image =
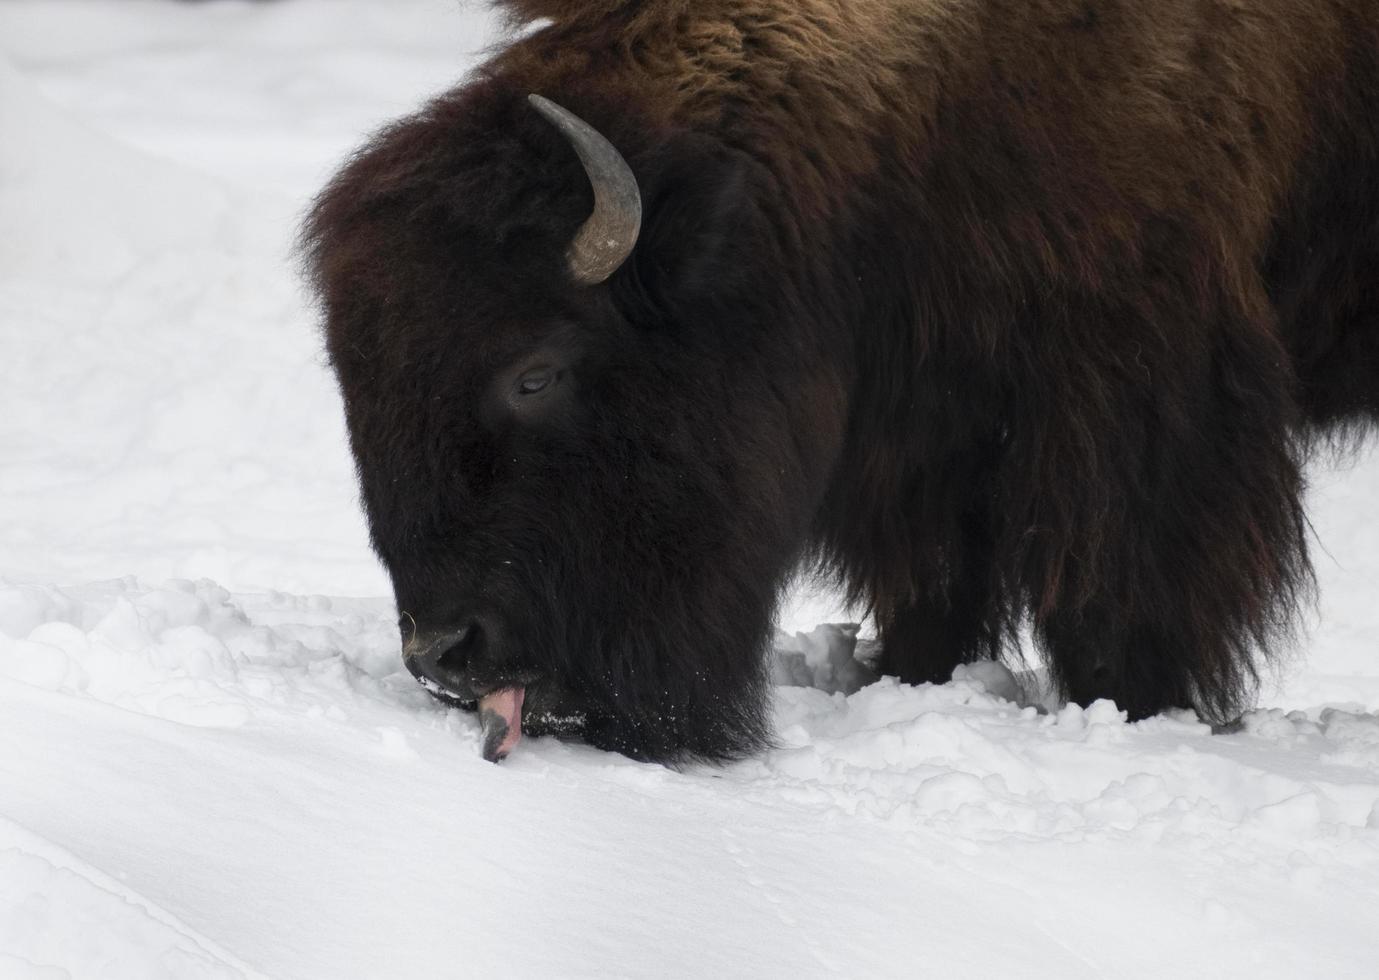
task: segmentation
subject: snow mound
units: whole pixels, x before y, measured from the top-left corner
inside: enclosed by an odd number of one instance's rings
[[[848,698],[805,690],[777,691],[781,748],[732,772],[755,792],[767,786],[810,808],[843,810],[903,827],[919,826],[962,841],[1033,837],[1065,841],[1132,839],[1146,842],[1209,832],[1224,844],[1244,833],[1277,837],[1279,812],[1297,815],[1291,827],[1296,845],[1344,842],[1370,827],[1379,794],[1379,716],[1324,709],[1316,713],[1265,711],[1247,713],[1241,735],[1215,736],[1188,711],[1129,724],[1113,703],[1101,700],[1085,708],[1070,704],[1050,715],[990,693],[986,685],[971,677],[940,686],[907,687],[888,677]]]
[[[275,593],[237,597],[210,581],[173,580],[154,589],[126,579],[75,589],[28,585],[0,587],[0,675],[47,691],[82,696],[137,713],[199,727],[233,727],[248,722],[254,711],[269,706],[291,709],[338,707],[342,694],[381,700],[391,705],[431,705],[431,701],[401,668],[390,602],[347,599],[343,614],[325,596],[298,597]]]

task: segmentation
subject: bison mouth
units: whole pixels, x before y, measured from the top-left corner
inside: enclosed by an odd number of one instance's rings
[[[478,698],[477,707],[481,728],[481,752],[484,759],[496,763],[507,757],[517,745],[523,734],[579,737],[584,733],[587,719],[584,711],[572,710],[551,697],[554,687],[547,682],[530,686],[512,686],[493,691]]]
[[[413,675],[420,685],[438,700],[465,710],[478,712],[481,728],[481,752],[484,760],[496,763],[507,757],[520,740],[523,731],[522,712],[526,694],[526,686],[518,685],[504,687],[474,698],[467,698],[443,686],[434,680],[413,670]]]
[[[578,738],[585,729],[586,712],[571,708],[559,685],[544,679],[502,686],[483,694],[463,695],[441,684],[417,670],[409,658],[407,663],[417,682],[437,700],[478,714],[481,728],[481,755],[487,762],[500,762],[514,750],[524,734]]]
[[[414,671],[414,676],[420,685],[438,700],[465,710],[478,712],[481,728],[481,754],[486,761],[499,762],[508,756],[520,740],[523,730],[522,712],[526,696],[526,688],[520,685],[501,688],[475,698],[466,698],[444,687],[431,678],[418,674]]]

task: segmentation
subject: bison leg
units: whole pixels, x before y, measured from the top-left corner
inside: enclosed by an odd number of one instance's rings
[[[1042,642],[1050,657],[1052,671],[1061,682],[1070,702],[1085,705],[1102,698],[1113,700],[1134,721],[1175,708],[1189,708],[1195,706],[1195,665],[1185,662],[1183,653],[1193,648],[1191,636],[1175,636],[1173,630],[1140,625],[1127,628],[1108,615],[1084,610],[1080,615],[1051,615],[1040,627]]]
[[[1003,621],[994,601],[991,552],[993,544],[982,522],[969,515],[962,529],[962,547],[949,558],[950,577],[939,595],[929,594],[901,602],[879,602],[879,631],[883,649],[878,666],[883,674],[895,676],[907,684],[948,682],[956,666],[985,658],[994,658],[1000,654]]]
[[[1097,390],[1091,379],[1102,379],[1097,401],[1060,392],[1045,403],[1056,408],[1013,451],[1024,472],[1041,473],[1041,480],[1011,491],[1012,512],[1024,513],[1020,573],[1033,616],[1035,633],[1054,676],[1074,702],[1112,698],[1135,719],[1176,707],[1191,707],[1215,723],[1232,719],[1254,691],[1259,657],[1289,642],[1297,607],[1312,583],[1306,551],[1291,369],[1268,320],[1232,316],[1224,299],[1216,315],[1194,329],[1164,327],[1164,334],[1191,337],[1167,354],[1141,346],[1143,370],[1112,377],[1106,365],[1079,363],[1069,354],[1062,371],[1073,392]],[[1129,332],[1137,324],[1122,319],[1117,325]]]
[[[984,622],[979,611],[968,600],[955,605],[927,599],[900,608],[879,628],[883,651],[878,665],[881,673],[894,676],[906,683],[944,683],[950,678],[956,666],[982,657],[989,646]]]

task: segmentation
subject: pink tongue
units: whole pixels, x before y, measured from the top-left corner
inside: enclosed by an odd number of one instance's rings
[[[482,754],[484,759],[491,762],[498,762],[507,756],[517,744],[521,737],[521,711],[526,689],[522,687],[513,687],[491,692],[480,699],[478,708],[482,730]]]

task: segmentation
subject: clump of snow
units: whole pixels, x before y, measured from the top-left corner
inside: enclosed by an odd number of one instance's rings
[[[807,632],[797,632],[792,636],[778,630],[773,644],[772,683],[779,685],[805,686],[825,691],[851,693],[876,680],[878,676],[865,662],[865,651],[859,650],[858,637],[860,627],[856,624],[822,624]]]
[[[995,661],[979,661],[971,664],[961,665],[953,671],[953,680],[977,685],[995,697],[1014,702],[1024,702],[1028,695],[1013,672],[1003,664]]]
[[[294,223],[312,189],[366,130],[460,76],[497,33],[485,10],[430,0],[285,0],[272,4],[8,0],[0,15],[0,392],[0,952],[0,977],[346,977],[483,975],[1038,976],[1370,976],[1379,870],[1379,566],[1379,464],[1313,474],[1322,600],[1311,636],[1230,734],[1216,734],[1186,711],[1131,724],[1115,704],[1060,705],[1039,669],[1017,674],[994,662],[962,666],[948,684],[909,686],[876,675],[871,629],[829,623],[846,615],[834,597],[796,593],[774,644],[773,748],[735,766],[674,772],[550,738],[526,738],[500,768],[482,761],[479,717],[432,699],[402,667],[388,582],[366,548],[336,396],[289,254]]]

